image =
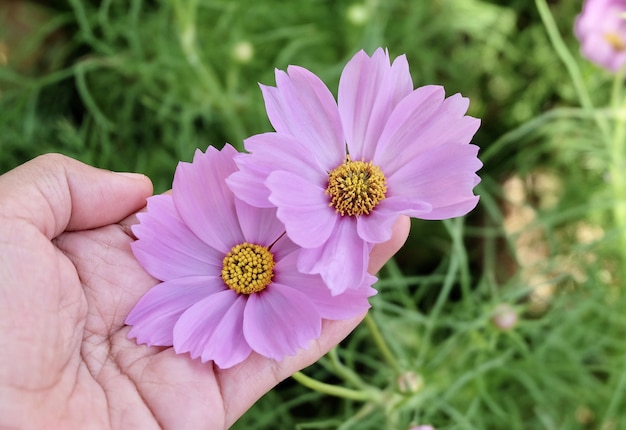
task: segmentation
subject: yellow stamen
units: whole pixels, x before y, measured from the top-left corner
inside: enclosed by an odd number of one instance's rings
[[[603,35],[605,40],[606,41],[617,51],[622,51],[626,50],[626,44],[624,40],[620,37],[620,35],[615,32],[608,32]]]
[[[229,288],[241,294],[250,294],[259,292],[263,290],[272,282],[273,274],[273,269],[275,265],[273,254],[264,246],[244,242],[233,247],[223,260],[223,268],[221,274],[223,280]]]
[[[387,190],[386,183],[386,178],[380,168],[371,162],[357,161],[351,161],[348,155],[346,161],[329,173],[329,179],[326,193],[330,195],[331,200],[329,206],[334,207],[336,211],[342,215],[357,216],[368,214],[384,199]]]

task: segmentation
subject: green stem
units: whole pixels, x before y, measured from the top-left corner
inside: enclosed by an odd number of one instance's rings
[[[624,144],[626,136],[626,119],[619,117],[616,120],[612,137],[608,143],[608,147],[610,160],[609,169],[611,189],[614,202],[614,220],[619,230],[619,242],[620,252],[624,261],[626,262],[626,173],[624,170],[626,167],[626,161],[624,158]],[[615,112],[626,106],[626,99],[623,98],[623,84],[624,77],[623,73],[617,73],[613,84],[611,105]]]
[[[335,347],[328,352],[327,356],[329,359],[335,374],[353,385],[362,389],[366,389],[366,385],[356,373],[342,363],[339,357],[337,352],[337,348]]]
[[[246,135],[244,126],[233,102],[233,97],[225,91],[217,75],[213,69],[203,62],[197,50],[196,29],[196,13],[198,5],[198,0],[190,0],[186,2],[172,2],[179,29],[179,37],[182,50],[189,65],[195,72],[208,97],[215,101],[212,106],[223,114],[224,124],[228,130],[229,140],[236,148],[241,149],[242,143]]]
[[[400,373],[400,367],[397,362],[393,354],[384,339],[376,323],[369,313],[365,316],[365,322],[372,335],[374,341],[384,358],[387,363],[393,368],[396,373]]]
[[[484,164],[488,164],[490,160],[496,156],[507,147],[516,144],[521,140],[550,122],[565,119],[585,119],[593,117],[589,113],[579,108],[557,108],[544,112],[515,128],[505,133],[492,143],[482,152],[480,157]]]
[[[295,372],[292,376],[297,382],[310,389],[324,394],[356,401],[368,401],[377,400],[377,396],[374,392],[361,390],[355,390],[342,387],[321,382],[305,375],[301,372]]]
[[[426,324],[425,331],[423,337],[423,345],[420,349],[417,361],[418,365],[424,363],[426,355],[429,349],[432,335],[436,326],[437,320],[448,298],[458,274],[460,267],[460,263],[455,252],[451,256],[450,263],[441,289],[436,301],[429,314]]]
[[[626,164],[624,156],[624,140],[626,136],[626,122],[620,115],[612,131],[606,117],[601,115],[594,107],[590,96],[585,86],[579,69],[576,62],[569,52],[558,31],[556,24],[545,0],[535,0],[537,8],[555,51],[566,67],[583,108],[593,113],[593,117],[607,145],[610,159],[609,164],[609,169],[612,197],[614,201],[614,220],[620,232],[619,251],[625,262],[626,260],[626,192]],[[612,100],[611,107],[615,110],[623,109],[626,105],[622,95],[624,75],[624,68],[616,74],[611,94]]]
[[[553,47],[559,57],[564,64],[569,74],[582,107],[587,110],[593,112],[594,110],[594,105],[583,81],[581,73],[575,60],[569,51],[562,38],[548,6],[545,0],[535,0],[536,6],[547,32]],[[598,114],[594,114],[593,117],[603,136],[609,136],[609,127],[606,121]]]
[[[494,157],[500,154],[506,147],[518,144],[520,140],[530,135],[544,126],[554,121],[565,120],[588,120],[593,119],[596,115],[602,117],[605,121],[617,119],[618,120],[626,120],[626,109],[620,108],[596,108],[592,113],[581,108],[563,107],[561,108],[555,108],[540,114],[528,121],[502,135],[487,147],[481,154],[480,158],[486,165]]]
[[[76,86],[83,102],[97,123],[104,129],[112,129],[114,125],[112,121],[108,119],[99,107],[95,99],[91,96],[91,92],[87,83],[86,74],[86,68],[79,62],[74,69]]]
[[[460,262],[459,279],[461,286],[463,297],[468,302],[471,296],[470,284],[471,280],[466,249],[464,245],[463,238],[464,218],[457,218],[455,219],[451,219],[443,220],[443,224],[452,239],[452,244],[453,252],[457,255]]]
[[[624,367],[621,373],[618,373],[619,379],[616,386],[614,390],[614,395],[611,396],[611,399],[603,417],[602,422],[601,428],[608,428],[608,425],[617,414],[617,409],[623,398],[626,386],[626,359],[624,362]]]

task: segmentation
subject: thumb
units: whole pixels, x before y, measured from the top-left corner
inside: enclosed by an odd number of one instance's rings
[[[38,157],[0,176],[0,218],[19,218],[25,220],[35,226],[51,240],[65,230],[81,230],[94,228],[117,222],[144,206],[146,198],[152,194],[152,184],[146,176],[137,174],[120,174],[92,167],[60,154],[48,154]]]

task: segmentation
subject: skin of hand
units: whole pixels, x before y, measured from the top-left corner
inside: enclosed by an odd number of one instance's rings
[[[127,338],[128,329],[123,320],[141,296],[158,282],[140,267],[129,248],[133,239],[129,226],[136,221],[133,214],[142,208],[152,192],[151,181],[143,175],[115,173],[95,168],[58,154],[48,154],[21,165],[0,177],[0,379],[0,428],[57,429],[215,429],[228,428],[257,400],[280,381],[314,362],[349,334],[363,318],[344,321],[324,321],[322,336],[296,355],[277,362],[254,353],[241,364],[226,370],[174,353],[173,348],[147,347]],[[372,250],[369,271],[374,274],[403,244],[409,232],[409,219],[401,216],[395,225],[392,239]]]

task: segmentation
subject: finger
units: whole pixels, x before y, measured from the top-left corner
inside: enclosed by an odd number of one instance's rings
[[[138,240],[132,230],[133,225],[139,224],[139,220],[136,214],[142,212],[147,212],[147,207],[144,206],[142,209],[130,215],[119,222],[120,227],[121,227],[125,234],[134,240]],[[171,190],[170,189],[161,194],[171,194]]]
[[[298,355],[286,358],[279,362],[274,361],[253,353],[245,362],[233,368],[224,370],[217,370],[220,379],[224,404],[229,405],[227,412],[227,426],[235,422],[253,403],[274,386],[297,371],[312,364],[345,338],[363,319],[364,315],[349,320],[335,321],[323,321],[322,333],[320,337],[310,345],[309,349],[300,351]],[[370,255],[369,272],[375,273],[399,250],[407,239],[410,227],[409,217],[401,216],[394,225],[392,238],[387,242],[376,245]],[[249,383],[254,380],[254,384]]]
[[[137,240],[138,239],[132,230],[133,225],[139,224],[139,219],[138,221],[137,213],[147,211],[146,206],[137,212],[133,213],[119,222],[119,224],[123,232],[133,240]]]
[[[59,154],[48,154],[36,158],[0,176],[0,217],[24,219],[34,225],[50,239],[67,230],[81,230],[94,228],[117,222],[145,205],[145,200],[152,192],[152,184],[145,175],[117,173],[95,168]]]

